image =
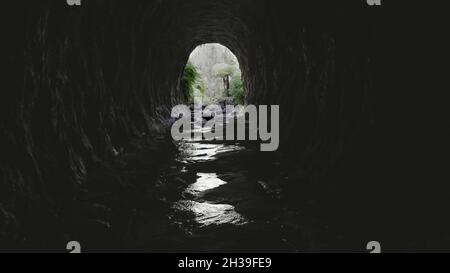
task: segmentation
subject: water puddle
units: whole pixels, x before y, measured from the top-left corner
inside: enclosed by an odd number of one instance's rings
[[[248,223],[244,216],[235,211],[234,206],[227,204],[214,204],[207,202],[199,202],[192,200],[180,200],[174,204],[173,208],[179,212],[186,213],[194,217],[195,222],[202,227],[213,225],[220,225],[224,224],[241,225]],[[217,174],[211,173],[198,173],[198,177],[197,181],[189,186],[184,192],[196,197],[197,197],[204,191],[220,187],[228,183],[217,177]]]
[[[215,144],[211,144],[195,142],[183,142],[179,144],[180,155],[177,160],[182,163],[189,163],[204,162],[211,161],[217,159],[217,155],[229,152],[237,151],[245,149],[242,147],[237,145]]]
[[[216,174],[198,173],[198,177],[199,177],[195,183],[190,185],[185,191],[187,193],[197,196],[202,192],[208,190],[219,187],[219,186],[227,184],[226,182],[218,178]]]
[[[188,186],[184,191],[186,198],[177,202],[173,206],[174,211],[178,218],[178,222],[191,223],[192,218],[197,226],[204,227],[212,225],[221,225],[225,224],[240,225],[248,223],[247,219],[236,211],[234,206],[229,204],[219,204],[207,202],[199,202],[198,198],[206,191],[217,188],[228,183],[220,178],[216,173],[197,173],[197,177],[196,181]],[[186,164],[182,170],[193,169],[192,164],[216,160],[218,155],[229,152],[244,150],[245,148],[239,145],[219,144],[205,143],[193,141],[184,141],[179,143],[178,148],[180,152],[177,161],[181,163]],[[194,128],[197,130],[205,130],[200,128]]]
[[[243,216],[236,212],[234,206],[225,204],[218,204],[202,203],[190,200],[182,200],[174,204],[174,208],[180,211],[185,212],[193,213],[195,218],[196,223],[203,227],[211,225],[219,225],[226,224],[241,225],[247,223],[247,220]]]

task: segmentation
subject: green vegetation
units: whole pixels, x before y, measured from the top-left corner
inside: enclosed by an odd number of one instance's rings
[[[224,92],[222,96],[232,98],[235,104],[244,104],[244,96],[243,85],[240,74],[240,71],[236,71],[231,65],[219,64],[214,67],[214,76],[223,79],[224,85]],[[214,101],[207,97],[205,97],[205,92],[207,91],[207,87],[201,78],[200,74],[195,66],[189,62],[188,63],[184,70],[181,82],[181,87],[186,99],[192,103],[195,97],[201,97],[204,103],[210,103]]]
[[[222,79],[224,87],[224,89],[227,93],[230,89],[230,77],[233,75],[235,68],[231,65],[223,63],[220,63],[213,66],[213,72],[214,76]]]
[[[232,98],[233,97],[235,103],[243,105],[244,103],[244,96],[243,83],[240,77],[234,77],[232,81],[230,91],[229,89],[229,94]]]
[[[244,96],[243,85],[240,73],[235,66],[223,63],[218,64],[214,65],[213,70],[214,76],[222,79],[224,84],[224,89],[225,93],[224,93],[226,97],[232,97],[235,103],[240,104],[244,104]],[[229,82],[232,78],[231,83]]]
[[[183,74],[181,82],[181,87],[187,100],[192,101],[194,97],[198,96],[202,96],[206,90],[205,84],[201,81],[199,74],[195,66],[190,63],[188,63],[185,68]]]
[[[213,66],[213,73],[215,77],[223,78],[228,77],[229,77],[235,73],[235,67],[234,67],[231,65],[223,63],[220,63]]]

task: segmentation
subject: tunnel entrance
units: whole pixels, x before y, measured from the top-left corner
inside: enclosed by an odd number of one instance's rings
[[[244,104],[244,94],[241,71],[239,62],[237,58],[230,49],[218,43],[206,43],[198,46],[193,50],[185,67],[182,79],[182,87],[185,97],[190,101],[197,99],[201,99],[204,105],[225,103],[224,104]]]
[[[225,198],[207,197],[211,193],[228,196],[230,191],[237,195],[239,190],[233,185],[232,180],[224,175],[217,164],[219,159],[232,153],[238,153],[245,150],[245,147],[237,143],[226,143],[222,140],[212,142],[200,137],[189,141],[183,140],[177,143],[179,152],[177,160],[182,166],[182,179],[188,181],[188,186],[183,190],[181,199],[173,203],[171,218],[182,225],[185,232],[203,234],[205,229],[210,229],[222,231],[224,226],[229,227],[235,227],[248,224],[250,220],[236,210],[231,201]],[[183,93],[188,102],[195,106],[190,109],[198,108],[200,102],[203,109],[210,105],[220,105],[225,112],[225,105],[235,105],[244,103],[244,93],[240,66],[237,58],[230,49],[218,43],[208,43],[197,46],[191,53],[183,72],[181,86]],[[190,127],[193,133],[211,133],[217,129],[206,124],[208,119],[202,116],[196,117],[194,116]],[[234,172],[234,176],[244,179],[244,175]],[[210,167],[204,168],[205,163]],[[198,117],[200,122],[195,122]]]

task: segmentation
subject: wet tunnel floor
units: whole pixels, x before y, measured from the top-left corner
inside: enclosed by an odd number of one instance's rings
[[[63,242],[79,240],[85,252],[161,252],[165,253],[192,252],[260,252],[365,252],[366,243],[374,239],[382,238],[381,232],[370,218],[373,214],[363,195],[352,198],[355,188],[319,187],[309,186],[303,170],[279,153],[261,153],[258,145],[243,143],[203,142],[174,142],[169,135],[145,136],[132,142],[111,161],[99,161],[90,172],[88,185],[70,205],[70,215],[65,215],[63,225],[66,232]],[[401,234],[394,230],[393,235]]]
[[[281,227],[276,225],[272,220],[276,215],[280,215],[281,205],[275,196],[271,196],[267,184],[253,175],[245,166],[257,158],[255,152],[238,144],[219,144],[197,143],[180,143],[180,161],[185,164],[184,170],[191,179],[186,188],[182,193],[182,198],[173,205],[173,211],[170,216],[187,234],[195,236],[201,241],[206,238],[206,247],[213,251],[224,250],[241,250],[256,251],[260,250],[281,251],[293,250],[285,241],[283,237]]]
[[[282,206],[277,196],[277,188],[271,188],[267,183],[254,176],[248,165],[254,165],[258,152],[239,144],[188,142],[181,142],[176,144],[179,151],[175,153],[174,164],[170,166],[161,177],[161,198],[168,206],[165,211],[165,215],[157,221],[148,218],[145,225],[135,224],[136,243],[142,242],[141,250],[168,251],[253,251],[296,251],[295,247],[291,246],[283,236],[283,228],[276,220],[277,215],[281,215]],[[158,230],[156,222],[162,225]]]
[[[83,206],[89,215],[78,213],[79,217],[71,225],[74,229],[71,236],[89,242],[85,248],[94,251],[99,250],[153,252],[297,252],[299,246],[307,247],[309,234],[302,229],[297,221],[302,218],[299,209],[288,209],[280,197],[281,188],[286,179],[290,179],[278,157],[272,154],[264,154],[258,151],[257,147],[242,143],[198,142],[174,142],[167,136],[160,135],[137,140],[115,159],[115,163],[95,168],[90,177],[91,187],[78,199],[80,203],[74,203],[74,211],[80,211]]]
[[[64,203],[56,221],[52,214],[40,212],[40,208],[31,216],[29,238],[23,245],[15,244],[7,248],[21,250],[25,249],[65,251],[64,246],[70,241],[80,241],[84,252],[228,252],[366,252],[365,243],[383,237],[372,219],[366,219],[364,215],[373,216],[363,194],[360,199],[350,198],[353,188],[336,189],[323,186],[309,188],[304,172],[296,163],[290,164],[290,160],[277,153],[262,153],[254,146],[247,143],[174,142],[168,134],[137,137],[108,161],[97,160],[90,168],[86,185],[73,200]],[[337,193],[351,193],[345,196]]]
[[[180,252],[284,252],[313,251],[324,248],[315,237],[331,233],[334,241],[340,234],[329,232],[327,224],[317,220],[324,216],[323,212],[315,210],[313,214],[309,215],[314,202],[306,197],[306,192],[292,186],[301,185],[303,171],[277,153],[263,153],[259,151],[259,144],[250,143],[188,141],[174,142],[169,135],[158,134],[137,139],[127,146],[110,162],[99,162],[90,172],[88,187],[72,205],[70,220],[65,223],[70,231],[67,239],[75,238],[85,244],[85,251]]]

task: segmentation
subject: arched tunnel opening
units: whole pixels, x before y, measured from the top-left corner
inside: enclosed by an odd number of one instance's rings
[[[68,6],[66,1],[31,1],[26,7],[9,2],[4,16],[7,38],[2,45],[2,63],[8,72],[1,95],[0,144],[0,250],[64,250],[67,241],[80,241],[86,250],[175,251],[260,251],[276,252],[327,251],[365,251],[365,243],[375,240],[383,241],[390,250],[445,249],[449,244],[448,221],[443,216],[448,205],[443,158],[447,152],[446,105],[437,96],[423,95],[422,90],[443,90],[446,69],[437,69],[445,44],[428,42],[436,33],[414,19],[421,8],[410,3],[401,17],[393,4],[378,9],[367,5],[366,1],[314,1],[226,0],[82,1],[81,6]],[[213,141],[175,141],[169,134],[175,119],[170,116],[174,106],[189,103],[192,82],[186,80],[189,57],[198,46],[214,43],[227,48],[236,56],[241,75],[240,90],[230,103],[239,104],[279,106],[279,149],[263,153],[252,143]],[[216,74],[230,98],[234,77],[227,67],[218,65]],[[426,48],[428,56],[420,55]]]
[[[181,89],[188,100],[192,102],[196,99],[200,101],[205,105],[212,104],[231,104],[229,105],[244,104],[245,99],[242,75],[239,62],[237,58],[231,50],[221,44],[213,43],[198,45],[191,53],[183,73],[181,84]]]

